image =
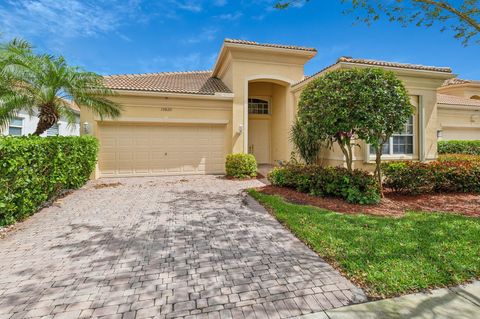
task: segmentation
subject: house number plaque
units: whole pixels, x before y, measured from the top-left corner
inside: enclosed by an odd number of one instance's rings
[[[172,108],[170,107],[161,107],[160,110],[164,112],[171,112],[172,110]]]

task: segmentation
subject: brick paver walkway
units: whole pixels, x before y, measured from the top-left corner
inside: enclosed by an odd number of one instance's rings
[[[198,317],[206,318],[286,318],[365,300],[364,294],[282,227],[277,221],[261,208],[247,204],[241,189],[259,185],[259,181],[237,182],[211,176],[192,177],[137,178],[102,180],[93,182],[32,217],[0,241],[0,318],[148,318]],[[105,187],[102,183],[122,183]]]

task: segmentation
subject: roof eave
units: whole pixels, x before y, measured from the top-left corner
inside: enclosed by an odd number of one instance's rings
[[[410,68],[404,67],[387,66],[379,65],[372,65],[367,63],[349,62],[339,62],[335,64],[342,66],[355,67],[359,67],[382,68],[394,71],[399,74],[406,75],[416,76],[423,75],[440,79],[449,79],[458,76],[450,71],[427,70],[423,69]]]
[[[460,88],[469,87],[480,88],[480,82],[476,83],[477,82],[468,82],[470,83],[466,83],[452,84],[440,87],[439,90],[443,89],[452,88]]]
[[[140,96],[170,97],[183,98],[200,99],[223,100],[232,100],[234,96],[233,93],[225,93],[217,92],[213,94],[207,94],[188,92],[171,92],[165,91],[143,90],[135,90],[129,89],[111,88],[117,95]]]

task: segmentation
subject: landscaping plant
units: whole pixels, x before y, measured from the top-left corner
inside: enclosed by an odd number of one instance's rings
[[[98,141],[92,137],[50,137],[44,138],[33,136],[23,137],[0,137],[0,226],[11,224],[32,214],[44,203],[63,191],[78,188],[84,185],[89,178],[95,167],[98,149]]]
[[[462,159],[457,157],[456,159],[446,158],[429,163],[412,162],[402,162],[384,163],[382,166],[385,176],[385,186],[399,193],[417,194],[449,192],[472,193],[480,193],[480,160]]]
[[[402,130],[405,124],[412,115],[414,110],[407,91],[403,84],[394,73],[378,68],[356,68],[331,71],[309,83],[301,94],[298,113],[292,134],[292,140],[301,155],[307,163],[311,163],[313,158],[310,151],[302,151],[309,147],[313,149],[321,143],[331,146],[336,143],[340,148],[345,158],[347,170],[352,172],[353,154],[353,147],[357,145],[355,140],[362,139],[376,150],[376,166],[375,173],[377,184],[381,189],[381,159],[384,145],[394,133]]]
[[[463,140],[452,140],[448,141],[438,141],[438,154],[461,154],[480,155],[480,140],[471,140],[467,141]]]
[[[274,168],[269,174],[268,178],[272,185],[282,187],[292,188],[300,192],[307,193],[316,196],[339,197],[351,203],[368,204],[374,204],[380,202],[380,196],[379,189],[374,178],[368,172],[359,170],[348,171],[347,169],[340,167],[323,167],[315,165],[290,164],[283,167]]]
[[[239,178],[251,178],[257,176],[257,165],[255,157],[251,154],[237,153],[239,154],[228,154],[226,158],[226,175],[230,177]]]
[[[71,107],[71,101],[81,108],[85,107],[102,118],[106,116],[112,118],[120,116],[121,106],[107,98],[115,93],[104,85],[102,76],[92,72],[88,72],[76,67],[69,66],[63,57],[56,57],[44,54],[36,54],[28,42],[20,40],[14,40],[5,44],[0,45],[0,129],[7,126],[11,119],[15,117],[21,109],[32,115],[38,116],[39,121],[34,135],[40,135],[55,124],[62,116],[71,124],[75,123],[77,115]]]

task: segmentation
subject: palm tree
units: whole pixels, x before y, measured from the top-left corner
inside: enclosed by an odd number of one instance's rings
[[[57,57],[45,54],[39,55],[34,53],[32,47],[28,42],[17,39],[0,46],[0,127],[5,127],[14,116],[22,109],[32,115],[38,112],[39,121],[34,135],[40,135],[56,123],[62,116],[71,124],[75,122],[76,112],[72,110],[69,99],[77,105],[89,109],[102,118],[107,117],[115,118],[121,115],[121,106],[107,98],[115,93],[104,85],[103,77],[95,73],[85,71],[77,67],[69,66],[63,57]]]

